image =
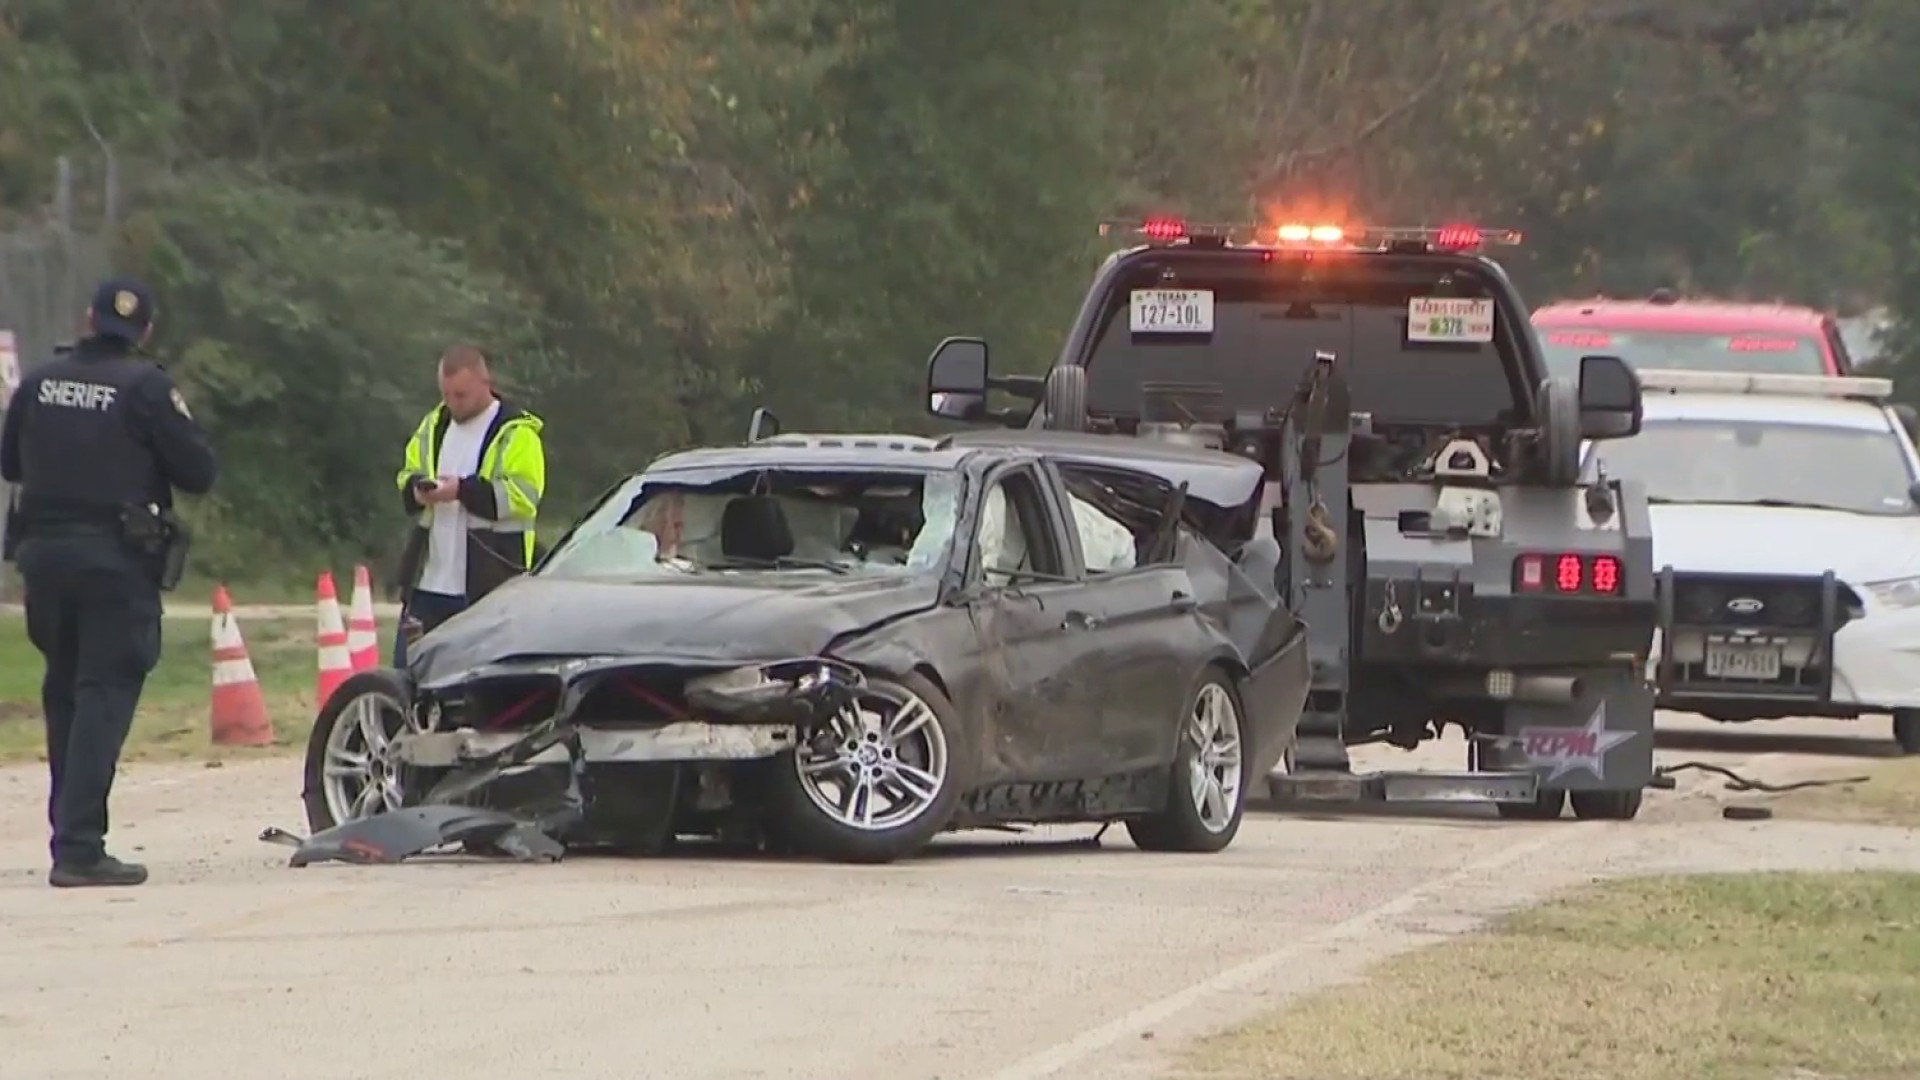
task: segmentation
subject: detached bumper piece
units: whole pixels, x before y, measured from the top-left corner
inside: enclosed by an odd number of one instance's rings
[[[1654,674],[1657,693],[1663,702],[1699,703],[1707,700],[1825,704],[1831,700],[1833,685],[1833,645],[1836,632],[1849,621],[1859,602],[1831,571],[1819,576],[1765,576],[1678,572],[1669,566],[1658,572],[1660,650]]]
[[[344,823],[302,839],[279,828],[268,828],[259,839],[296,849],[288,864],[296,869],[317,862],[336,861],[363,865],[396,863],[439,847],[462,843],[474,853],[496,854],[522,862],[551,862],[561,860],[565,847],[540,829],[539,823],[501,811],[455,806],[436,805],[409,808]]]

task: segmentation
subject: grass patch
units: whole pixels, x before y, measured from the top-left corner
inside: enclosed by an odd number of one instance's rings
[[[1920,873],[1780,874],[1646,878],[1607,883],[1562,901],[1508,916],[1485,933],[1387,961],[1360,984],[1313,995],[1269,1018],[1201,1042],[1173,1076],[1215,1080],[1514,1080],[1542,1077],[1607,1077],[1616,1080],[1856,1080],[1920,1076]]]
[[[1777,815],[1821,820],[1920,827],[1920,757],[1863,763],[1859,768],[1847,768],[1846,775],[1867,775],[1867,782],[1806,789],[1769,797]]]
[[[209,627],[202,620],[163,619],[163,655],[148,680],[125,751],[126,760],[181,760],[270,753],[289,747],[304,747],[313,720],[316,665],[314,621],[309,618],[241,620],[240,626],[274,726],[276,745],[252,750],[213,746],[209,734],[211,679]],[[0,763],[44,760],[44,729],[38,696],[45,663],[27,638],[22,616],[0,616]],[[390,649],[392,621],[381,620],[382,656]]]

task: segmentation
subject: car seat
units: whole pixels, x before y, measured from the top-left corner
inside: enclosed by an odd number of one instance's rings
[[[721,551],[724,557],[760,561],[773,561],[792,555],[794,539],[785,513],[777,497],[762,495],[748,495],[731,500],[723,510],[720,528]]]

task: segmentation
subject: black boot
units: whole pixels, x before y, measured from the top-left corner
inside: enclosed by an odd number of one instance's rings
[[[55,864],[49,875],[49,885],[63,888],[103,886],[133,886],[143,884],[148,879],[148,871],[143,865],[124,862],[111,856],[104,856],[98,861],[87,865]]]

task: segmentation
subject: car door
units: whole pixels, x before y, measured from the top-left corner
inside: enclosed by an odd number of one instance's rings
[[[980,733],[984,785],[1073,779],[1084,775],[1090,749],[1097,744],[1097,681],[1089,670],[1086,639],[1071,614],[1079,609],[1080,582],[1067,570],[1065,539],[1051,514],[1037,468],[1020,462],[987,475],[967,568],[972,599],[967,603],[979,644],[979,665],[986,688]]]
[[[1154,525],[1173,525],[1169,521],[1127,521],[1103,504],[1103,486],[1095,469],[1049,462],[1050,493],[1067,526],[1071,562],[1083,583],[1074,595],[1067,620],[1080,641],[1079,652],[1100,691],[1095,698],[1097,736],[1106,748],[1103,763],[1110,774],[1166,765],[1171,761],[1198,657],[1210,640],[1199,624],[1192,583],[1167,542],[1154,553]]]

